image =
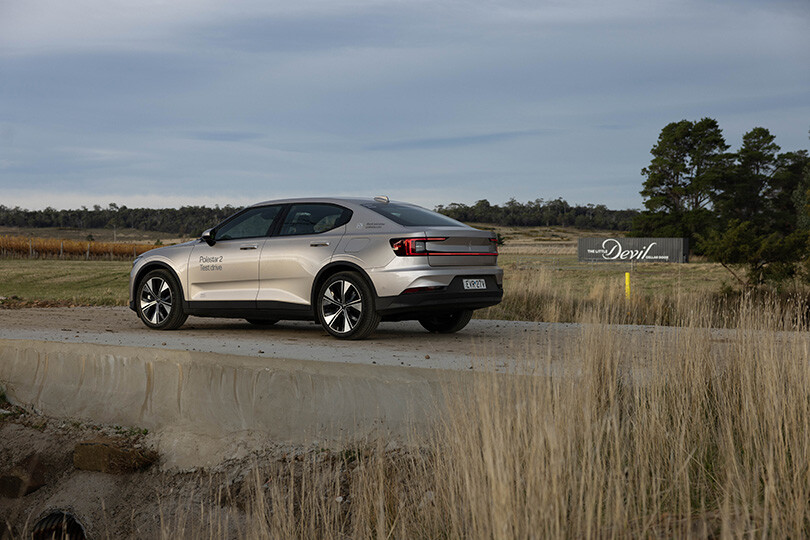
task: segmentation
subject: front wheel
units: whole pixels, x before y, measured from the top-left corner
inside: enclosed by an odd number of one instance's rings
[[[316,311],[320,322],[325,330],[334,337],[341,339],[363,339],[376,329],[380,321],[380,317],[375,310],[373,294],[371,289],[364,279],[358,274],[353,272],[341,272],[328,278],[320,288],[318,293]]]
[[[150,272],[140,281],[136,290],[137,306],[137,312],[142,321],[150,328],[162,330],[172,330],[181,326],[186,320],[188,316],[183,309],[182,300],[183,296],[179,285],[174,277],[168,270],[159,269]]]
[[[434,333],[455,333],[466,327],[472,318],[473,310],[459,310],[459,311],[431,314],[418,319],[419,323],[428,331]]]

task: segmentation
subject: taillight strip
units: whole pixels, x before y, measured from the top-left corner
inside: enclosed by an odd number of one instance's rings
[[[434,252],[427,252],[424,254],[431,256],[456,256],[460,255],[473,256],[496,256],[499,254],[496,252]]]
[[[392,248],[397,256],[493,256],[498,257],[497,244],[495,244],[495,252],[458,252],[454,251],[440,252],[427,250],[427,242],[441,242],[448,239],[445,237],[429,237],[427,238],[412,238],[392,239],[390,242]],[[420,249],[416,250],[418,242]],[[490,241],[496,242],[495,238]]]

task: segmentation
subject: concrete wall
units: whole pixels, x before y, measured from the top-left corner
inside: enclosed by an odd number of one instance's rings
[[[441,370],[248,357],[213,353],[118,346],[5,339],[0,341],[0,380],[10,401],[52,417],[147,428],[153,432],[165,465],[182,467],[209,465],[264,443],[288,442],[297,444],[349,442],[383,433],[404,441],[412,430],[424,433],[441,413],[444,393],[466,374]]]

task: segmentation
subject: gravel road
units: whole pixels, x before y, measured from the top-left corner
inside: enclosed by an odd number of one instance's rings
[[[0,339],[28,339],[49,341],[91,343],[226,353],[246,356],[385,365],[397,365],[428,368],[467,369],[475,363],[493,363],[502,367],[510,362],[540,355],[555,358],[582,338],[582,325],[508,321],[474,320],[461,332],[449,335],[429,334],[416,322],[383,323],[371,337],[363,341],[340,341],[329,336],[318,324],[302,322],[282,322],[267,328],[255,327],[240,319],[192,318],[179,330],[166,332],[147,329],[132,311],[123,307],[78,307],[74,308],[43,308],[0,310]],[[655,331],[650,327],[619,327],[622,332],[643,335]]]

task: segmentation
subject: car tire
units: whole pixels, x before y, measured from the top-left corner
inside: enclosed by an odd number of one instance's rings
[[[419,323],[427,330],[432,333],[440,333],[447,334],[457,332],[466,327],[472,318],[473,310],[457,310],[459,311],[437,313],[427,315],[418,319]]]
[[[277,323],[279,319],[266,319],[246,318],[245,320],[252,325],[259,326],[271,326]]]
[[[328,333],[337,338],[358,340],[366,337],[374,331],[379,324],[381,317],[376,311],[372,290],[364,278],[356,272],[340,272],[328,278],[319,288],[316,303],[316,312],[319,322]]]
[[[141,320],[150,328],[161,330],[173,330],[180,327],[187,320],[188,315],[183,308],[183,296],[181,288],[174,276],[169,270],[159,269],[150,272],[140,280],[135,291],[136,311]]]

